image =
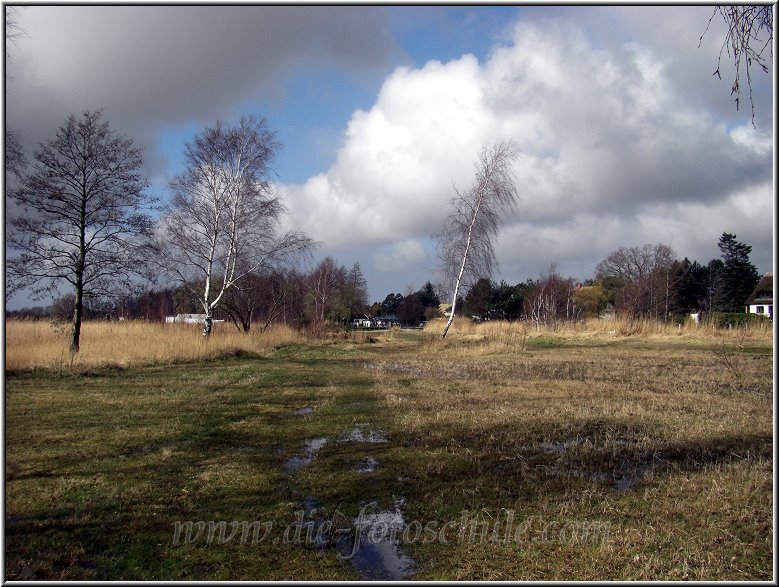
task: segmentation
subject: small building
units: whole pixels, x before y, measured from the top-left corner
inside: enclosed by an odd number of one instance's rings
[[[354,318],[353,319],[353,328],[371,328],[372,324],[371,318],[367,314],[363,314],[359,316]]]
[[[400,325],[401,321],[393,314],[377,316],[372,319],[372,328],[389,328],[394,325]]]
[[[206,318],[206,314],[178,314],[175,316],[168,316],[164,319],[166,323],[202,324],[204,324]],[[224,322],[224,320],[220,320],[212,319],[212,323],[217,323]]]
[[[764,274],[752,293],[747,299],[745,303],[746,307],[746,313],[766,316],[772,320],[773,300],[773,276],[772,271]]]

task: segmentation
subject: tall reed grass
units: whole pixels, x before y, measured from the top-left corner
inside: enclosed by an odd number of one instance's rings
[[[6,325],[6,370],[22,370],[38,368],[67,369],[83,367],[159,364],[208,359],[242,352],[263,353],[271,349],[305,341],[303,334],[285,325],[272,326],[264,332],[254,331],[247,334],[242,333],[229,324],[217,324],[208,340],[202,336],[202,328],[196,325],[155,323],[142,321],[98,322],[89,321],[82,324],[81,351],[72,357],[69,351],[70,324],[58,324],[47,321],[7,320]]]

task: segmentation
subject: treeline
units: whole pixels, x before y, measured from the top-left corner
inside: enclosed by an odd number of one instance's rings
[[[462,301],[465,314],[476,320],[504,319],[511,320],[523,319],[537,324],[552,325],[558,322],[601,316],[608,311],[629,319],[648,318],[665,321],[677,320],[690,314],[740,313],[744,311],[746,301],[759,280],[758,271],[749,259],[752,247],[736,240],[736,235],[723,233],[718,242],[722,257],[704,264],[684,258],[680,260],[669,246],[662,244],[616,249],[597,265],[595,277],[582,282],[561,276],[553,266],[537,280],[531,280],[512,286],[504,282],[498,283],[482,278],[470,288]]]
[[[680,320],[692,313],[710,314],[743,311],[745,301],[759,280],[759,274],[749,259],[751,247],[736,240],[736,235],[724,233],[718,241],[722,256],[704,264],[684,258],[680,260],[669,246],[661,244],[616,249],[597,265],[594,277],[581,282],[574,278],[562,276],[553,265],[541,276],[514,285],[482,278],[472,285],[458,302],[464,316],[476,320],[525,320],[536,325],[554,326],[561,323],[602,316],[610,312],[629,319],[648,318],[664,321]],[[263,329],[276,322],[299,328],[309,328],[326,323],[348,325],[356,318],[394,317],[403,324],[413,326],[442,315],[440,287],[427,282],[419,290],[405,294],[389,293],[382,302],[369,303],[367,281],[358,262],[347,268],[329,256],[310,270],[282,269],[249,274],[239,286],[229,290],[214,317],[229,322],[242,331],[249,332],[253,326]],[[161,322],[169,315],[202,312],[196,289],[199,284],[145,291],[140,294],[85,301],[85,317],[93,319],[138,319]],[[67,295],[46,308],[30,308],[8,313],[9,317],[55,317],[66,319],[73,314],[73,299]]]
[[[227,290],[223,301],[214,314],[214,318],[228,321],[244,332],[249,332],[255,323],[265,329],[276,320],[298,328],[324,322],[346,323],[353,315],[365,312],[368,307],[367,283],[358,262],[349,269],[328,256],[308,272],[292,269],[274,269],[263,272],[253,272],[242,278],[240,286]],[[198,293],[199,281],[177,286],[150,290],[135,294],[123,294],[97,299],[86,299],[84,305],[85,317],[95,319],[136,319],[152,321],[164,321],[167,316],[179,314],[202,314],[202,306]],[[46,308],[29,308],[8,313],[8,317],[27,318],[50,317],[66,319],[73,315],[73,301],[71,296],[64,296]]]
[[[434,319],[440,315],[440,298],[435,286],[429,280],[420,290],[404,295],[397,293],[389,293],[382,303],[375,302],[363,312],[370,318],[380,316],[395,316],[401,323],[413,326],[417,325],[427,320]]]

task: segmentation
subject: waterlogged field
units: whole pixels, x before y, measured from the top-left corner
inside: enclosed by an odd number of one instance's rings
[[[6,346],[6,578],[11,579],[303,580],[378,579],[610,580],[693,579],[770,580],[773,576],[772,527],[772,419],[773,351],[771,331],[653,330],[631,324],[551,332],[502,325],[462,326],[440,342],[432,325],[427,331],[351,334],[310,341],[293,332],[210,346],[205,356],[165,357],[158,345],[167,344],[178,350],[201,343],[195,330],[177,334],[179,342],[165,342],[166,330],[155,331],[147,352],[116,360],[132,344],[143,346],[143,329],[124,339],[123,349],[111,346],[121,332],[105,338],[100,349],[74,363],[23,352],[23,326],[8,324]],[[41,349],[51,335],[39,333]]]

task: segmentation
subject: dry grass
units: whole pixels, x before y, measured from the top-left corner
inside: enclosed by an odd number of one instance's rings
[[[167,324],[139,321],[117,322],[85,322],[82,328],[81,352],[72,357],[68,350],[70,325],[43,321],[9,320],[6,324],[6,369],[11,371],[41,368],[60,370],[78,370],[84,368],[162,364],[209,359],[244,352],[263,355],[269,350],[291,344],[317,341],[327,344],[361,344],[375,342],[375,333],[327,329],[302,333],[284,325],[274,326],[264,332],[256,330],[248,334],[240,333],[230,324],[216,324],[210,340],[205,340],[198,325]],[[731,347],[740,348],[745,345],[770,343],[772,339],[771,325],[764,324],[731,330],[685,324],[680,327],[649,321],[621,321],[589,320],[580,323],[538,328],[527,322],[494,321],[477,324],[468,320],[456,319],[445,342],[437,337],[443,327],[444,320],[430,321],[423,330],[428,342],[427,349],[437,353],[443,348],[456,347],[470,354],[484,355],[502,349],[525,350],[528,345],[586,344],[622,340],[632,338],[644,341],[683,341],[692,345],[718,345],[724,354]],[[383,340],[392,341],[399,335],[395,330],[381,335]]]
[[[304,341],[303,336],[291,328],[282,325],[273,327],[264,332],[255,331],[248,334],[240,333],[230,324],[216,324],[210,340],[205,340],[198,325],[168,324],[138,321],[116,322],[85,322],[82,327],[81,352],[72,358],[68,350],[69,325],[40,321],[8,320],[6,324],[6,369],[11,371],[44,368],[59,370],[91,367],[148,365],[207,359],[243,352],[262,354],[270,349]]]
[[[477,323],[466,319],[456,318],[449,333],[459,334],[459,338],[503,344],[514,344],[540,337],[586,341],[599,340],[611,340],[629,337],[639,337],[643,340],[663,340],[684,338],[690,341],[707,341],[739,338],[744,340],[762,343],[770,343],[773,336],[773,323],[768,321],[732,329],[722,329],[708,324],[696,325],[692,320],[680,325],[664,323],[652,320],[634,320],[618,319],[612,320],[590,319],[574,323],[561,323],[554,327],[550,326],[537,327],[533,323],[524,321],[492,321]],[[427,322],[423,332],[433,335],[440,334],[445,323],[444,318]]]
[[[315,344],[292,345],[269,354],[271,336],[296,343],[301,334],[242,336],[223,328],[208,344],[222,352],[237,348],[266,354],[187,364],[94,370],[87,376],[62,376],[44,369],[6,374],[6,573],[11,579],[342,580],[358,576],[334,551],[283,544],[171,544],[171,527],[175,520],[271,520],[280,535],[311,495],[322,519],[354,515],[368,501],[386,505],[402,496],[405,520],[442,525],[468,511],[493,522],[510,509],[519,524],[532,523],[522,541],[437,541],[408,544],[416,580],[769,580],[773,575],[773,344],[767,331],[649,330],[640,335],[617,334],[614,322],[547,331],[496,323],[459,325],[441,342],[435,323],[426,332],[394,330],[386,333],[323,332]],[[84,356],[107,362],[134,338],[136,360],[168,362],[200,341],[199,329],[146,324],[90,324],[84,339]],[[7,353],[41,355],[53,338],[63,350],[67,339],[47,324],[8,324]],[[535,540],[545,528],[592,522],[609,526],[601,542],[578,542],[550,533],[551,543]],[[290,478],[284,463],[315,437],[329,439],[315,459]],[[386,443],[340,442],[358,422],[386,433]],[[379,464],[371,474],[355,471],[355,464],[370,456]],[[303,405],[313,408],[309,415],[295,415]]]
[[[415,579],[574,580],[766,579],[771,576],[772,464],[772,365],[770,332],[691,330],[675,336],[671,329],[630,336],[599,332],[595,323],[556,332],[523,330],[520,324],[462,324],[441,342],[437,323],[428,327],[427,344],[417,352],[386,353],[368,366],[377,378],[377,397],[385,405],[396,442],[407,449],[398,458],[414,492],[407,493],[409,518],[454,519],[460,511],[483,512],[492,521],[505,509],[539,525],[586,520],[607,522],[612,530],[605,545],[533,544],[482,546],[429,544],[415,551],[423,569]]]

